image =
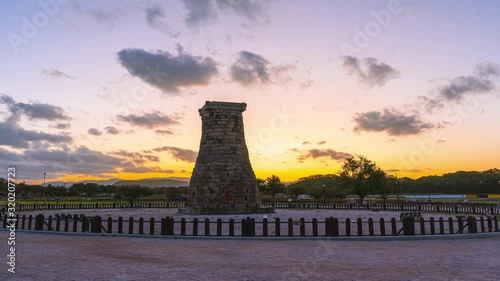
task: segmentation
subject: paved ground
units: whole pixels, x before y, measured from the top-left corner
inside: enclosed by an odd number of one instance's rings
[[[1,258],[0,280],[270,280],[500,280],[499,254],[500,250],[500,237],[468,239],[393,241],[333,241],[311,240],[298,241],[274,240],[180,240],[157,238],[52,235],[17,232],[16,259],[16,274],[8,274],[6,262],[8,232],[0,230],[0,253]]]

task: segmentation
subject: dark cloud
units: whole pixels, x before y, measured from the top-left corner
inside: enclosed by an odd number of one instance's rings
[[[158,157],[149,155],[141,156],[140,153],[121,151],[111,152],[117,155],[106,154],[99,151],[95,151],[81,145],[80,147],[73,149],[56,150],[52,149],[34,149],[26,150],[21,157],[29,160],[27,164],[23,164],[23,169],[27,172],[25,177],[28,179],[35,178],[34,174],[41,174],[45,171],[51,177],[56,177],[71,174],[78,174],[104,176],[111,173],[124,172],[138,173],[153,172],[169,172],[169,170],[164,170],[159,167],[151,167],[143,165],[145,159],[154,162],[158,162]]]
[[[485,61],[478,64],[474,67],[474,75],[475,77],[488,78],[492,78],[499,77],[500,75],[500,67],[496,64],[489,62]]]
[[[96,136],[100,136],[102,134],[101,131],[97,130],[99,129],[94,128],[90,128],[87,132],[88,132],[88,134]]]
[[[106,126],[108,127],[105,127],[104,131],[108,134],[110,134],[115,135],[120,133],[120,132],[116,127],[110,126]]]
[[[69,135],[61,134],[52,134],[23,129],[23,128],[16,124],[11,124],[4,122],[6,123],[0,123],[0,145],[5,145],[10,146],[14,148],[29,148],[31,142],[38,142],[43,141],[47,142],[51,144],[59,144],[70,143],[74,140]]]
[[[332,149],[311,149],[303,151],[295,149],[296,150],[290,150],[296,153],[300,153],[301,154],[297,156],[297,160],[302,161],[306,160],[307,159],[328,158],[338,161],[342,161],[347,158],[352,156],[350,153],[336,151]]]
[[[288,64],[273,65],[266,59],[260,55],[246,51],[239,51],[236,61],[232,65],[230,70],[231,78],[232,80],[245,86],[249,86],[260,83],[261,84],[267,84],[271,83],[276,84],[284,84],[295,79],[289,74],[296,69],[296,66]]]
[[[2,159],[2,161],[20,161],[24,160],[23,156],[14,152],[4,149],[0,147],[0,159]]]
[[[69,75],[59,70],[53,69],[43,69],[42,72],[45,75],[51,78],[58,78],[71,79],[75,79],[75,77]]]
[[[187,11],[187,14],[185,20],[188,26],[195,27],[202,24],[208,24],[212,23],[217,19],[218,15],[216,7],[213,0],[182,0]]]
[[[162,130],[158,129],[160,130],[155,130],[155,133],[159,135],[173,135],[174,133],[172,131],[168,130]]]
[[[52,127],[63,130],[64,129],[68,129],[72,126],[71,125],[70,123],[59,123],[54,126]]]
[[[317,142],[318,145],[322,145],[326,143],[326,141],[321,141]]]
[[[153,162],[159,162],[159,158],[158,156],[143,154],[136,152],[129,152],[124,150],[120,150],[118,151],[114,151],[107,154],[125,158],[135,163],[136,164],[143,164],[148,161]]]
[[[461,101],[465,95],[481,94],[492,92],[495,88],[495,84],[491,80],[479,77],[471,76],[460,76],[453,79],[446,85],[445,85],[439,89],[439,96],[445,100],[452,101]]]
[[[75,148],[56,149],[38,148],[26,149],[23,153],[11,152],[0,147],[0,159],[5,160],[0,162],[0,168],[6,168],[12,166],[23,167],[18,172],[16,178],[24,180],[38,180],[43,178],[43,173],[47,172],[47,178],[53,178],[75,174],[79,174],[95,176],[104,176],[109,177],[109,174],[120,172],[141,173],[153,172],[162,173],[172,173],[172,170],[166,170],[156,166],[145,166],[144,162],[159,162],[159,157],[151,155],[144,155],[135,152],[115,151],[108,154],[92,150],[83,146]]]
[[[156,152],[161,152],[165,151],[170,153],[174,159],[187,162],[195,162],[197,157],[198,153],[192,150],[169,146],[165,146],[163,147],[159,147],[152,150]]]
[[[383,62],[379,62],[374,58],[370,58],[359,59],[355,57],[351,56],[342,56],[341,59],[343,63],[343,67],[346,72],[350,75],[356,75],[361,83],[365,84],[369,87],[379,86],[380,87],[384,86],[389,80],[394,79],[399,77],[401,73],[387,64]]]
[[[104,22],[113,24],[116,19],[120,17],[124,14],[124,10],[120,7],[100,8],[92,8],[86,9],[82,8],[78,2],[74,1],[72,7],[72,9],[75,13],[87,16],[98,22]]]
[[[68,117],[63,109],[57,106],[42,103],[34,102],[28,103],[16,102],[12,97],[5,95],[0,95],[0,104],[5,104],[7,105],[12,116],[23,114],[30,119],[39,119],[51,121],[62,120],[69,120],[72,119]]]
[[[178,32],[173,29],[166,23],[165,18],[165,13],[163,9],[160,5],[156,5],[145,9],[146,19],[148,25],[155,29],[159,30],[165,33],[170,36],[174,37],[178,37],[179,36],[179,32]]]
[[[235,81],[245,86],[260,82],[265,84],[269,82],[270,78],[269,62],[261,56],[247,51],[240,51],[237,59],[234,63],[231,68],[231,78]]]
[[[303,143],[302,141],[302,145],[307,145],[312,144],[308,141],[304,141]]]
[[[436,110],[441,109],[445,106],[441,99],[427,98],[429,97],[422,96],[418,96],[417,99],[416,105],[418,106],[422,106],[425,110],[427,112],[433,114]]]
[[[224,13],[237,15],[247,22],[254,23],[269,22],[267,13],[268,5],[270,1],[266,0],[182,0],[187,11],[187,14],[185,20],[187,25],[191,27],[197,27],[201,25],[214,23],[218,18],[220,13]]]
[[[139,78],[150,85],[172,95],[178,94],[181,88],[196,86],[206,86],[214,76],[218,74],[217,64],[211,57],[206,57],[194,56],[183,51],[182,47],[178,46],[178,55],[175,56],[165,51],[149,52],[142,49],[125,49],[118,52],[118,59],[122,66],[126,68],[131,75]]]
[[[232,12],[243,17],[251,22],[256,23],[266,19],[266,10],[268,5],[270,1],[268,0],[217,0],[217,5],[221,10],[226,11]]]
[[[169,116],[165,115],[158,111],[151,113],[146,113],[142,115],[128,114],[130,115],[118,115],[117,117],[119,121],[126,122],[132,125],[140,127],[151,128],[162,126],[176,125],[179,124],[176,117]]]
[[[444,108],[450,103],[462,103],[465,97],[471,96],[482,95],[492,93],[497,89],[494,78],[500,77],[500,70],[498,65],[490,62],[483,62],[478,64],[474,67],[472,75],[458,76],[437,87],[437,95],[433,97],[419,96],[418,97],[415,105],[419,107],[424,108],[426,112],[433,114],[437,110]]]
[[[355,131],[367,131],[380,132],[384,131],[391,136],[399,136],[417,134],[434,127],[432,124],[422,121],[419,115],[415,114],[406,114],[392,108],[390,109],[385,109],[381,111],[373,111],[355,114],[354,121],[356,122]]]

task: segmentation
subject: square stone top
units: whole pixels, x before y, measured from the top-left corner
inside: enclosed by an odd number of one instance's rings
[[[209,111],[217,109],[233,110],[235,111],[244,112],[246,109],[247,104],[245,103],[226,102],[212,101],[206,101],[205,105],[200,109],[199,110],[200,115],[202,115],[204,111]]]

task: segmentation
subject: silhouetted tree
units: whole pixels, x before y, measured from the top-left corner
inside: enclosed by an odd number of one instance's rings
[[[358,195],[359,197],[360,204],[362,204],[365,197],[369,194],[375,194],[385,180],[385,172],[380,169],[374,162],[372,162],[365,157],[360,156],[356,158],[352,157],[347,158],[343,164],[340,172],[341,184],[342,188],[350,191]]]
[[[264,193],[273,195],[272,196],[272,200],[273,199],[277,193],[281,193],[285,192],[285,185],[278,176],[274,175],[271,176],[266,179],[266,183],[264,189]]]

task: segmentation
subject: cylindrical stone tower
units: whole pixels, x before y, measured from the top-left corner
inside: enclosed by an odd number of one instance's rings
[[[202,121],[202,134],[199,152],[190,182],[188,201],[188,208],[180,212],[190,214],[255,213],[258,206],[258,195],[257,182],[249,158],[248,150],[245,142],[242,112],[246,110],[246,103],[214,102],[207,101],[199,111]]]

